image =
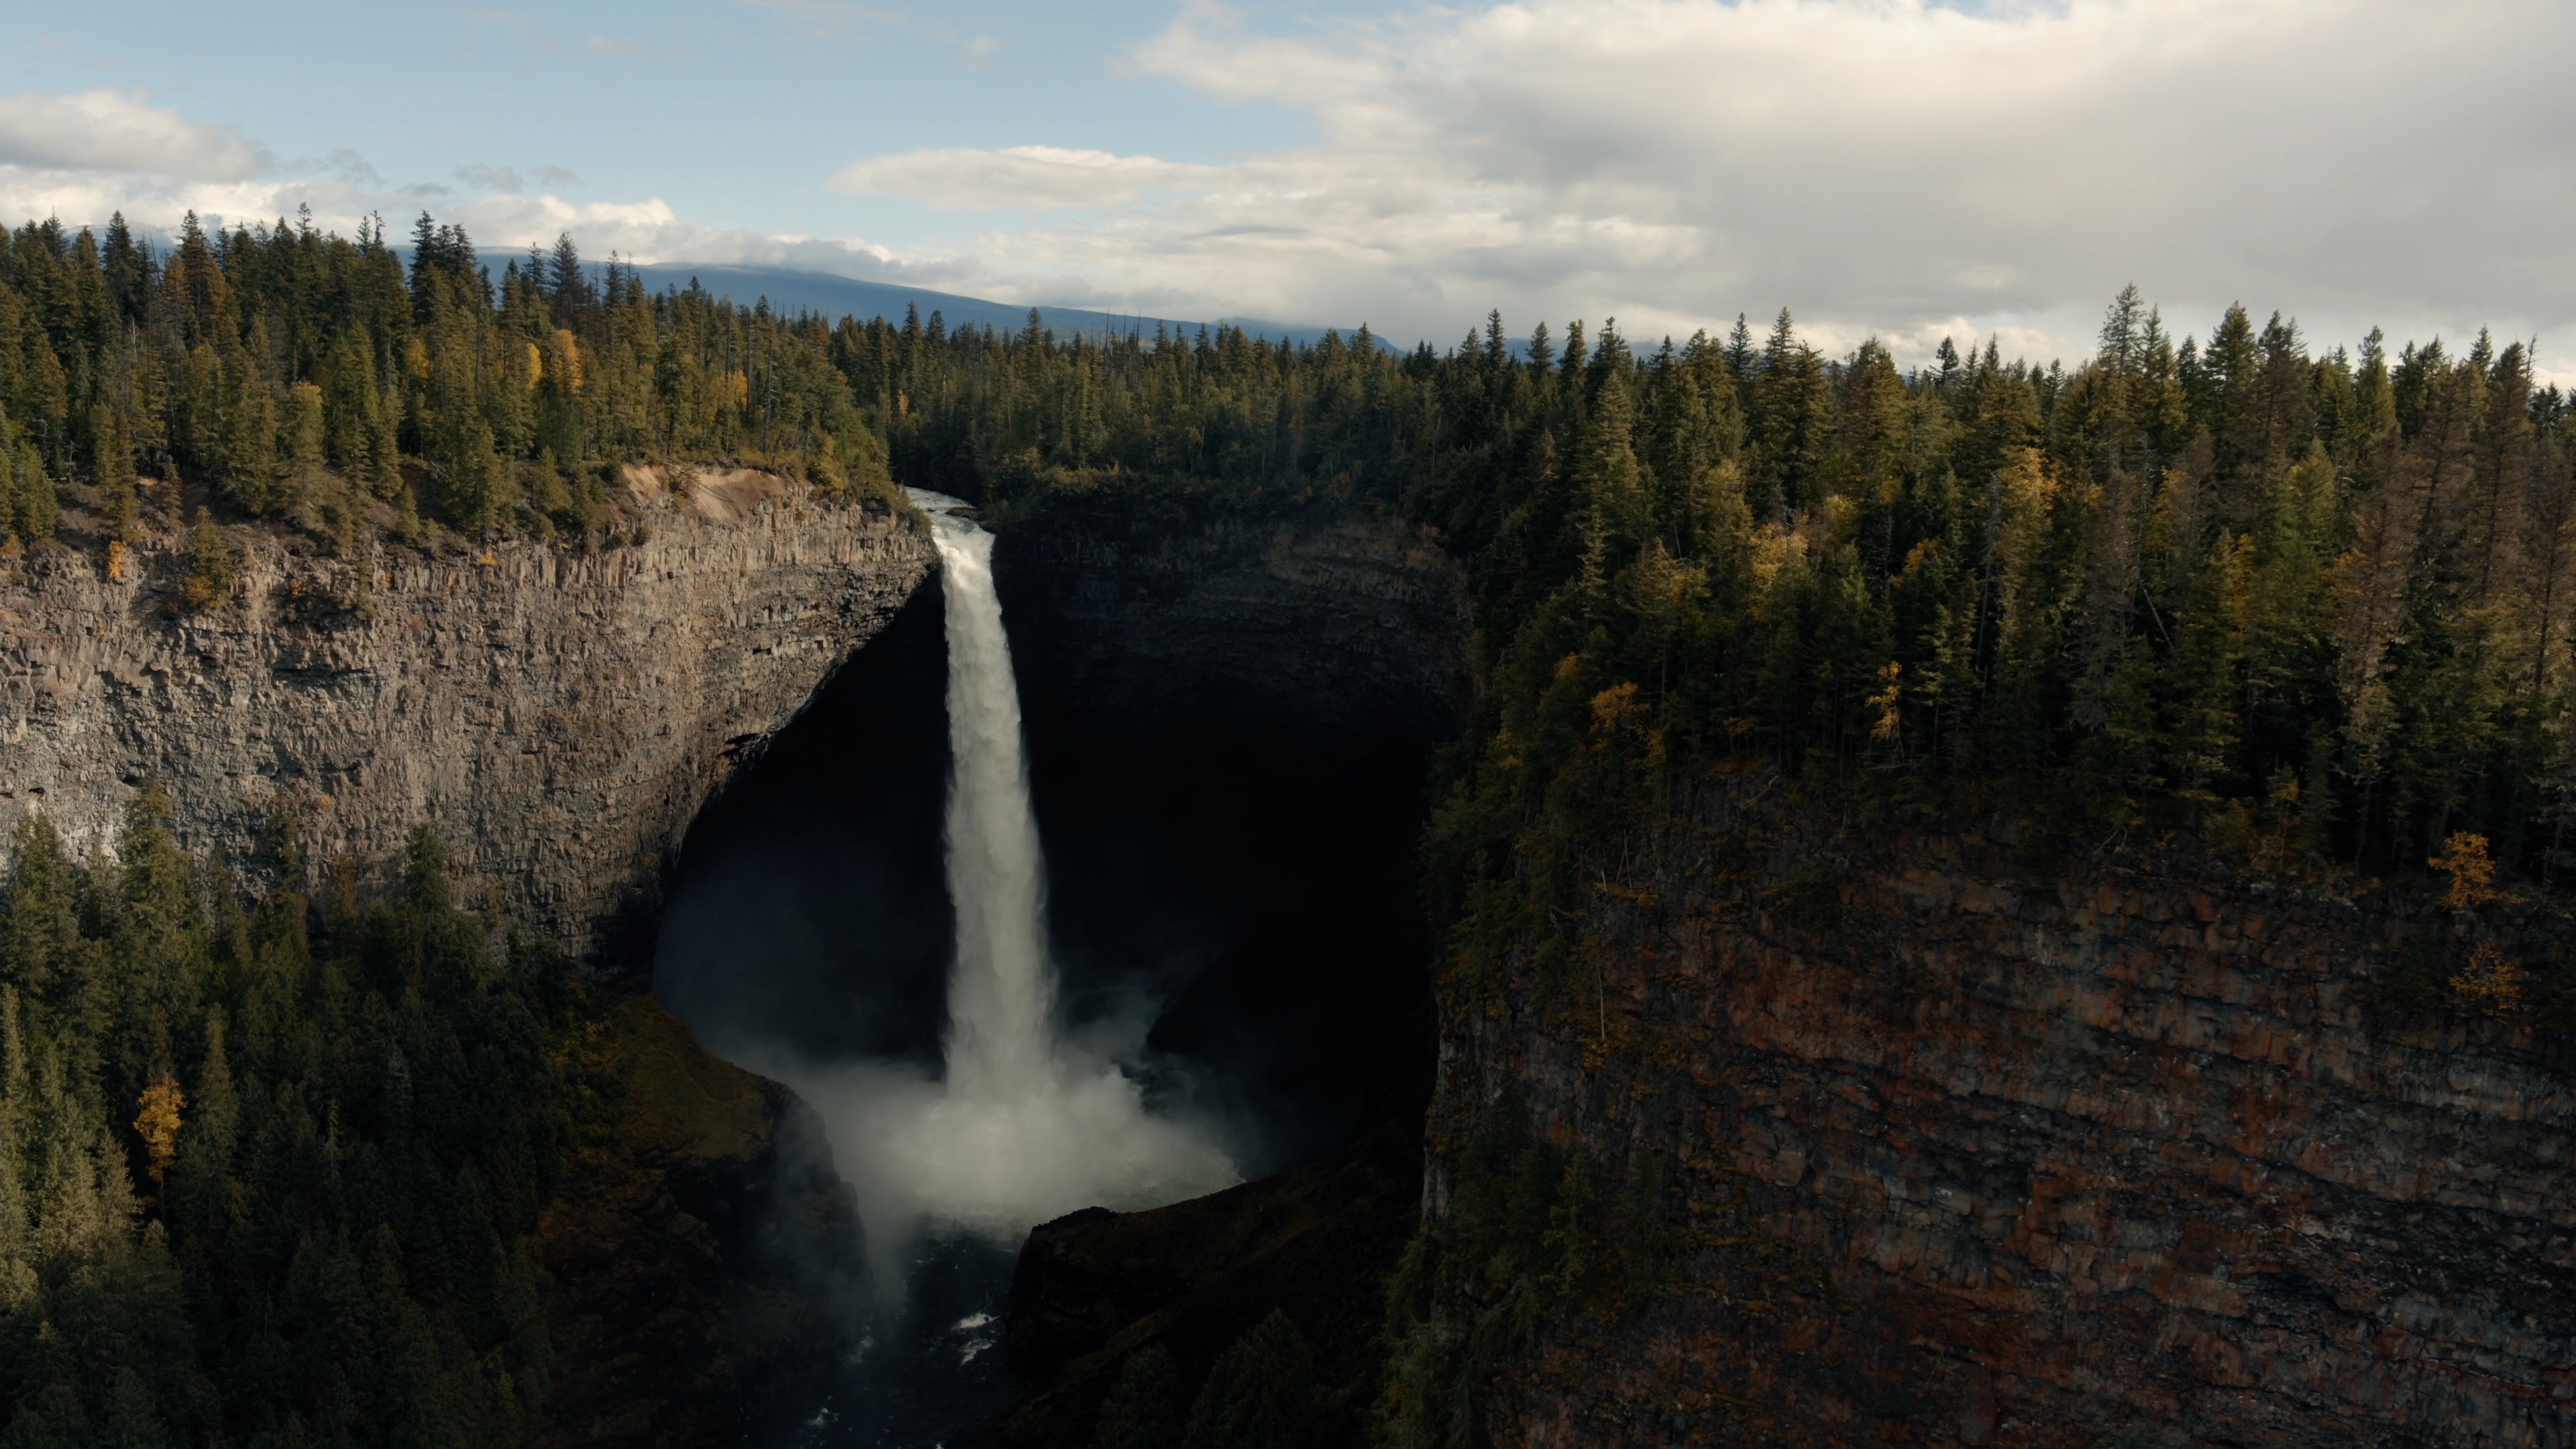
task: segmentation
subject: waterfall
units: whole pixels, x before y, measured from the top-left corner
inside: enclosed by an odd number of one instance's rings
[[[951,981],[946,1066],[949,1091],[960,1097],[988,1100],[1033,1095],[1051,1084],[1053,984],[1044,952],[1041,855],[1029,792],[1015,679],[991,571],[992,536],[963,514],[955,500],[915,491],[914,500],[931,512],[942,568],[949,664],[947,695],[952,761],[945,830],[946,872],[956,916],[956,956]]]
[[[1033,813],[1009,643],[990,565],[993,540],[959,500],[914,489],[913,501],[932,517],[941,566],[949,659],[947,697],[952,761],[945,824],[946,875],[957,919],[944,1072],[936,1078],[891,1063],[766,1063],[818,1108],[830,1133],[837,1166],[857,1191],[880,1287],[900,1290],[899,1246],[922,1231],[968,1230],[1014,1248],[1031,1225],[1086,1206],[1136,1210],[1217,1190],[1240,1179],[1206,1127],[1150,1112],[1128,1067],[1141,1050],[1146,1014],[1137,1014],[1126,1036],[1094,1029],[1070,1039],[1061,1028],[1044,918],[1043,858]]]

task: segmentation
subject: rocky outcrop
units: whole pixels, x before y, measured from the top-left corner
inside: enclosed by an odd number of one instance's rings
[[[1794,797],[1788,785],[1731,775],[1706,787],[1695,810],[1598,864],[1581,955],[1549,1002],[1533,986],[1448,994],[1435,1139],[1516,1082],[1542,1131],[1587,1148],[1598,1166],[1666,1163],[1682,1266],[1631,1316],[1560,1308],[1536,1349],[1509,1357],[1489,1383],[1489,1426],[1501,1443],[2420,1444],[2564,1445],[2576,1441],[2576,1107],[2561,1050],[2518,1018],[2394,1016],[2380,986],[2395,970],[2459,971],[2481,943],[2531,990],[2566,942],[2557,918],[2507,903],[2444,911],[2424,884],[2300,888],[2186,849],[2036,850],[2010,825],[1853,823],[1850,801]],[[1430,1178],[1434,1212],[1452,1211],[1445,1155]]]
[[[1131,1353],[1156,1345],[1171,1353],[1187,1385],[1198,1383],[1221,1352],[1273,1311],[1286,1313],[1316,1350],[1318,1378],[1342,1420],[1357,1422],[1377,1390],[1385,1284],[1418,1222],[1420,1142],[1413,1123],[1392,1124],[1319,1161],[1198,1199],[1133,1214],[1090,1209],[1033,1229],[1016,1267],[1004,1320],[1011,1367],[1033,1391],[1012,1408],[949,1439],[959,1449],[1092,1444],[1102,1404]]]
[[[781,480],[736,471],[703,479],[687,506],[654,508],[640,537],[596,552],[524,542],[475,551],[382,552],[371,565],[297,555],[272,538],[251,538],[233,595],[201,613],[172,608],[185,560],[175,540],[116,562],[59,550],[0,565],[0,841],[30,811],[40,811],[78,845],[111,845],[125,804],[144,783],[158,783],[176,802],[181,840],[248,860],[273,816],[297,817],[308,859],[384,860],[424,820],[521,918],[586,953],[622,906],[652,903],[664,863],[697,808],[740,755],[793,715],[832,668],[881,625],[928,574],[933,551],[905,517],[877,508],[821,506]]]

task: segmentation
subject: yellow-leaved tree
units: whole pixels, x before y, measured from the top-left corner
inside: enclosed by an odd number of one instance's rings
[[[176,1159],[178,1134],[180,1130],[185,1097],[173,1076],[165,1069],[142,1092],[134,1126],[146,1146],[149,1173],[156,1184],[162,1182]]]

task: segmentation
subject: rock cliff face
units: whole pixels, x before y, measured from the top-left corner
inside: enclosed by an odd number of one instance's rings
[[[125,802],[147,781],[171,794],[183,843],[247,859],[275,813],[299,817],[308,858],[386,859],[421,820],[437,826],[466,868],[498,888],[522,917],[585,953],[630,898],[650,906],[666,856],[703,800],[743,751],[790,718],[837,663],[875,631],[925,578],[934,556],[925,538],[888,512],[816,506],[776,480],[730,475],[704,484],[687,508],[656,511],[645,540],[590,554],[526,543],[470,554],[388,556],[372,569],[252,546],[230,602],[186,616],[168,607],[185,564],[175,551],[139,550],[111,577],[96,558],[59,552],[0,566],[0,840],[31,810],[40,810],[77,845],[112,842]]]
[[[1389,1114],[1416,1120],[1428,1089],[1430,944],[1417,886],[1424,785],[1433,748],[1457,733],[1469,687],[1467,609],[1461,572],[1423,532],[1397,519],[1322,505],[1256,513],[1088,505],[1076,498],[1001,529],[994,560],[1027,719],[1033,796],[1050,869],[1050,922],[1070,995],[1144,967],[1146,989],[1164,1005],[1151,1041],[1219,1080],[1252,1148],[1239,1164],[1254,1174],[1314,1158]]]
[[[1318,1379],[1345,1424],[1362,1420],[1376,1389],[1385,1283],[1419,1221],[1419,1139],[1409,1123],[1376,1132],[1317,1162],[1201,1198],[1133,1214],[1087,1209],[1033,1230],[1016,1267],[1005,1317],[1005,1350],[1022,1381],[1037,1387],[1021,1403],[948,1439],[955,1449],[1007,1449],[1035,1445],[1092,1446],[1104,1401],[1130,1354],[1158,1344],[1173,1356],[1187,1382],[1200,1382],[1218,1354],[1275,1310],[1287,1314],[1316,1352]]]
[[[1326,508],[1192,519],[1152,510],[1087,507],[1075,499],[1027,525],[1005,528],[996,546],[996,571],[1023,674],[1034,674],[1038,692],[1092,702],[1133,719],[1203,715],[1255,718],[1281,711],[1379,739],[1443,738],[1455,732],[1470,686],[1466,648],[1471,634],[1462,574],[1427,534],[1392,519]]]
[[[2346,899],[2268,882],[2185,853],[2017,851],[2008,827],[1842,827],[1840,805],[1738,775],[1709,785],[1694,811],[1601,864],[1585,950],[1549,1003],[1525,987],[1446,1005],[1435,1141],[1467,1104],[1519,1082],[1539,1126],[1613,1166],[1656,1153],[1688,1208],[1674,1275],[1631,1317],[1563,1310],[1535,1349],[1507,1359],[1486,1401],[1495,1442],[1572,1445],[1737,1441],[2006,1444],[2569,1444],[2576,1438],[2576,1107],[2560,1050],[2503,1021],[2457,1016],[2408,1024],[2379,1010],[2373,984],[2413,954],[2450,974],[2483,942],[2517,968],[2542,968],[2564,950],[2558,922],[2507,903],[2447,912],[2421,887],[2366,887]],[[1445,1159],[1434,1159],[1432,1209],[1449,1211]]]

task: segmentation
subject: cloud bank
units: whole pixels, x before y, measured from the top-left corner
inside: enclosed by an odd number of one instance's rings
[[[1156,191],[1201,192],[1235,179],[1241,168],[1170,163],[1144,155],[1123,156],[1104,151],[1025,145],[996,150],[944,149],[919,151],[857,163],[837,174],[829,184],[837,191],[908,196],[944,209],[1062,209],[1132,202]]]
[[[2125,281],[2187,309],[2242,299],[2333,318],[2545,326],[2576,320],[2576,274],[2562,260],[2576,221],[2576,92],[2554,74],[2576,47],[2576,7],[2522,0],[2439,8],[2386,0],[2082,0],[1969,12],[1907,0],[1527,0],[1468,10],[1428,10],[1284,38],[1245,29],[1223,8],[1196,5],[1132,55],[1132,69],[1229,100],[1275,104],[1311,118],[1313,144],[1210,166],[1086,153],[1077,169],[1021,149],[917,153],[858,163],[841,180],[954,206],[1082,207],[1086,214],[1006,223],[956,245],[996,271],[1057,270],[1155,311],[1209,309],[1348,319],[1448,336],[1491,303],[1525,317],[1614,312],[1644,330],[1790,306],[1848,341],[1874,330],[1927,346],[1938,334],[2089,317]]]
[[[16,169],[148,174],[210,182],[237,182],[253,176],[268,163],[266,151],[231,130],[189,122],[173,110],[152,108],[142,98],[104,89],[66,95],[26,92],[0,98],[0,164]]]
[[[1944,335],[1988,336],[2040,356],[2083,353],[2104,299],[2135,280],[2181,329],[2204,330],[2230,300],[2297,314],[2320,340],[2348,340],[2376,322],[2402,338],[2494,327],[2549,342],[2575,325],[2576,90],[2555,74],[2576,50],[2576,7],[2544,0],[2437,7],[2391,0],[1998,0],[1977,11],[1907,0],[1520,0],[1265,31],[1231,8],[1194,2],[1127,56],[1129,80],[1289,113],[1307,139],[1268,152],[1192,157],[1183,125],[1151,154],[1080,146],[1078,116],[1015,145],[860,155],[818,182],[822,195],[908,199],[947,219],[936,240],[893,249],[865,238],[762,235],[679,214],[658,198],[566,201],[561,169],[481,164],[457,170],[480,195],[382,183],[359,162],[278,166],[256,142],[116,92],[0,97],[0,204],[24,215],[277,216],[306,201],[331,225],[380,209],[402,226],[425,199],[497,251],[571,231],[587,250],[661,261],[795,266],[1028,300],[1183,316],[1254,315],[1447,340],[1496,305],[1513,325],[1615,314],[1632,334],[1680,333],[1790,306],[1811,335],[1842,348],[1873,332],[1918,359]],[[846,0],[751,0],[816,35],[851,40],[900,18]]]

